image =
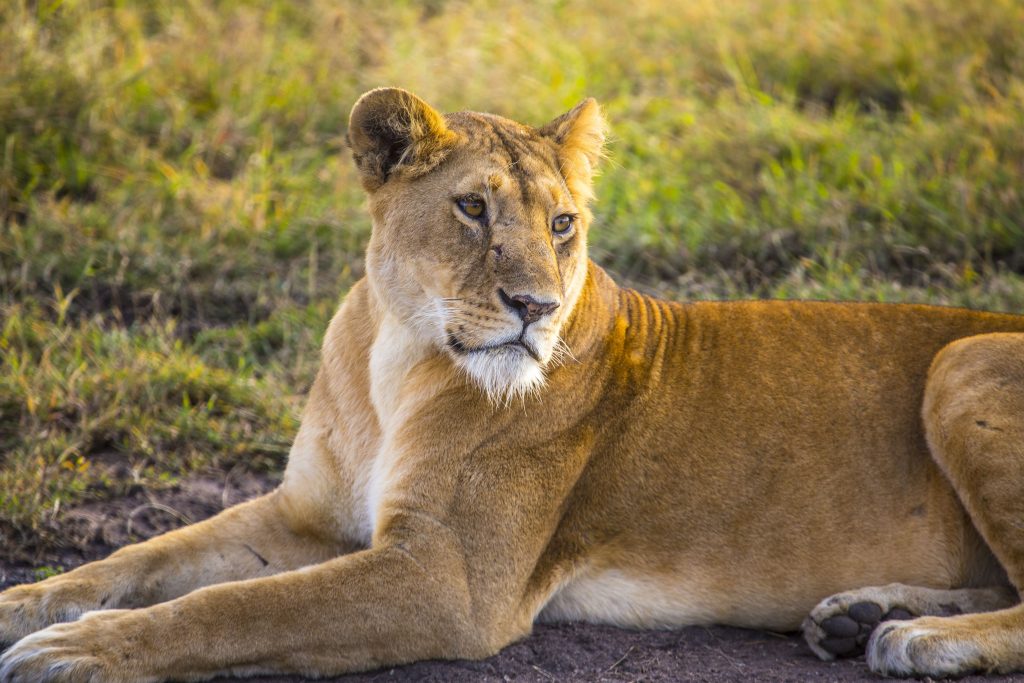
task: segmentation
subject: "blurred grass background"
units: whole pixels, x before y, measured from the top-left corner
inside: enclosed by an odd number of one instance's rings
[[[524,3],[460,0],[409,2],[290,0],[141,2],[85,0],[14,0],[0,6],[0,527],[8,543],[57,527],[62,507],[214,467],[280,468],[297,424],[296,414],[316,368],[320,337],[339,298],[362,273],[362,253],[370,228],[343,140],[348,111],[360,92],[383,84],[407,87],[443,110],[477,109],[540,125],[589,95],[601,100],[612,123],[611,157],[600,180],[591,254],[622,281],[675,298],[790,297],[943,303],[1021,312],[1024,305],[1024,3],[1015,0],[571,0]]]

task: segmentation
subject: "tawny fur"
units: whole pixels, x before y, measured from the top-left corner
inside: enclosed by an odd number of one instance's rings
[[[365,95],[353,108],[349,138],[374,220],[365,279],[352,288],[327,331],[320,368],[279,490],[200,523],[122,550],[70,573],[0,593],[0,641],[17,642],[0,660],[0,681],[153,681],[254,673],[337,674],[429,658],[485,657],[528,633],[536,619],[583,619],[644,628],[707,622],[790,631],[808,615],[813,646],[823,619],[849,607],[849,595],[928,606],[944,595],[964,612],[1008,606],[996,612],[885,623],[873,635],[867,657],[875,670],[898,674],[957,674],[976,669],[1006,671],[1024,668],[1024,614],[1015,603],[1024,572],[1024,317],[921,306],[764,302],[676,304],[617,287],[585,254],[592,180],[602,150],[605,122],[592,99],[539,130],[484,113],[440,114],[408,92],[381,88]],[[545,313],[524,328],[518,298],[546,304]],[[480,220],[459,208],[467,195],[486,203]],[[551,224],[559,214],[575,217],[571,231],[556,235]],[[914,587],[975,591],[914,593]]]

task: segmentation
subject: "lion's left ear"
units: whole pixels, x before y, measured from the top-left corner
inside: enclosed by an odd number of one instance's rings
[[[441,162],[459,139],[459,135],[447,128],[443,116],[420,98],[400,88],[379,88],[365,93],[355,104],[349,118],[348,142],[366,190],[374,191],[398,173],[414,178],[428,171]]]
[[[539,129],[540,134],[553,140],[559,147],[559,156],[563,164],[562,170],[565,175],[571,191],[585,201],[592,197],[591,184],[600,160],[605,155],[603,151],[608,125],[596,100],[588,97],[566,113]]]

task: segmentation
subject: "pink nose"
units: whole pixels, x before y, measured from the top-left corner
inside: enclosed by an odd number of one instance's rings
[[[498,289],[499,296],[504,304],[517,313],[524,323],[524,325],[528,325],[553,311],[560,306],[558,302],[542,302],[529,295],[508,295],[504,290]]]

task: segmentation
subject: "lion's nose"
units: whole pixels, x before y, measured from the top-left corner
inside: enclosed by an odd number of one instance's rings
[[[560,306],[558,302],[542,302],[529,295],[509,295],[504,290],[499,288],[498,292],[500,297],[504,304],[517,313],[524,323],[524,325],[528,325],[553,311]]]

